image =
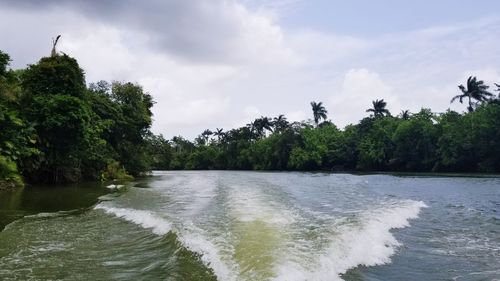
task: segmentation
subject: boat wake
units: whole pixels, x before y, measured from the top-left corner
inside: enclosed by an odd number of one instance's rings
[[[358,216],[340,219],[332,228],[333,233],[329,238],[328,246],[316,253],[317,257],[312,267],[305,267],[300,261],[288,262],[280,267],[278,277],[274,280],[342,280],[341,275],[358,266],[375,266],[390,263],[392,257],[400,245],[390,230],[409,226],[409,220],[417,218],[421,209],[427,207],[424,202],[407,200],[402,202],[395,202],[379,208],[363,212]]]
[[[150,211],[132,209],[128,208],[124,208],[108,207],[101,203],[94,208],[100,209],[106,212],[106,213],[115,215],[117,217],[136,224],[144,228],[149,229],[155,234],[160,235],[164,235],[171,231],[172,227],[170,223],[166,220]]]
[[[259,190],[247,190],[241,188],[227,187],[223,201],[214,191],[212,197],[202,192],[206,213],[218,206],[218,212],[200,219],[202,212],[196,212],[196,216],[188,217],[193,212],[184,212],[179,219],[179,212],[169,212],[167,207],[161,206],[156,211],[117,207],[113,201],[100,202],[95,208],[116,217],[135,224],[158,235],[164,235],[172,231],[184,247],[197,254],[202,262],[213,271],[219,280],[342,280],[341,276],[349,270],[361,266],[374,266],[390,263],[400,244],[390,230],[408,227],[411,219],[417,218],[422,208],[428,207],[423,202],[410,200],[396,200],[379,202],[374,206],[355,212],[347,212],[334,215],[323,213],[305,215],[307,211],[276,200]],[[175,201],[170,192],[169,199]],[[182,203],[186,200],[183,194]],[[222,217],[220,209],[224,209]]]

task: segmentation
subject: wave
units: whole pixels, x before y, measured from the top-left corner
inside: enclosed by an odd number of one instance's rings
[[[221,259],[216,246],[207,239],[206,239],[201,230],[197,229],[193,226],[186,226],[184,230],[175,230],[170,222],[164,218],[157,215],[150,211],[127,208],[121,208],[105,206],[101,203],[94,208],[96,209],[100,209],[121,219],[131,222],[144,228],[149,229],[156,235],[164,235],[170,232],[174,232],[182,245],[189,250],[200,255],[201,261],[207,266],[212,269],[217,276],[223,280],[235,280],[230,271]]]
[[[417,218],[422,208],[428,207],[421,201],[404,200],[387,202],[380,206],[366,211],[338,218],[330,225],[325,233],[327,243],[320,248],[311,247],[307,238],[300,234],[302,241],[293,240],[280,236],[286,240],[282,244],[286,246],[284,259],[277,257],[276,263],[273,267],[274,274],[270,278],[276,280],[342,280],[341,276],[349,270],[359,266],[374,266],[390,263],[392,257],[400,245],[390,230],[409,226],[411,219]],[[187,221],[180,222],[180,227],[174,229],[171,222],[156,213],[150,211],[107,206],[103,202],[95,207],[115,216],[138,225],[158,235],[164,235],[171,231],[176,234],[179,242],[187,249],[198,254],[202,262],[211,269],[220,280],[237,280],[242,278],[238,272],[240,264],[234,259],[234,253],[227,252],[228,242],[222,237],[215,237],[204,230]],[[277,206],[270,206],[268,211],[265,207],[258,212],[241,213],[236,211],[237,218],[243,223],[257,219],[280,228],[284,231],[301,231],[290,229],[291,224],[301,224],[299,218],[283,220],[282,216],[297,216],[296,212],[290,212],[283,206],[281,212],[276,212]],[[246,203],[255,207],[254,203],[263,203],[255,198],[245,197],[251,201]],[[237,198],[230,198],[237,203],[245,202]],[[272,210],[274,215],[268,216],[267,212]],[[249,210],[242,204],[242,209]]]
[[[6,230],[10,229],[10,228],[19,223],[21,223],[26,220],[43,220],[50,219],[67,216],[70,216],[78,214],[85,212],[89,208],[81,208],[79,209],[67,210],[63,211],[49,212],[43,212],[30,215],[26,215],[22,217],[16,219],[5,225],[3,229],[1,228],[0,227],[0,232]]]
[[[358,217],[347,222],[344,222],[334,227],[336,235],[331,238],[328,246],[319,257],[314,268],[304,268],[304,266],[295,262],[289,262],[282,265],[278,270],[278,277],[274,280],[342,280],[341,275],[345,273],[350,269],[360,266],[374,266],[390,263],[391,257],[396,251],[400,244],[389,230],[394,229],[403,228],[409,226],[409,220],[417,218],[422,208],[428,207],[424,202],[419,201],[406,200],[406,201],[394,202],[388,205],[361,213]]]
[[[172,229],[171,223],[165,219],[157,215],[150,211],[133,209],[127,208],[122,208],[110,207],[100,204],[95,207],[95,209],[100,209],[104,211],[109,214],[112,214],[127,221],[134,223],[143,227],[143,228],[150,229],[155,234],[160,235],[164,235],[171,231]]]
[[[207,267],[211,268],[219,280],[238,280],[234,274],[236,265],[228,266],[226,262],[223,261],[218,247],[213,243],[208,240],[206,235],[202,231],[198,229],[193,226],[191,226],[189,230],[184,233],[180,233],[178,237],[183,246],[189,250],[196,253],[200,254],[200,259]],[[233,267],[233,270],[229,269]]]

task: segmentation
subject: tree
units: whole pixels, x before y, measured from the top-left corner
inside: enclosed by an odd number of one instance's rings
[[[418,171],[429,171],[434,168],[437,160],[436,153],[438,138],[438,128],[434,123],[435,117],[429,109],[422,109],[420,112],[413,115],[411,119],[402,119],[392,136],[395,147],[393,157],[389,162],[391,169],[395,170]]]
[[[485,172],[494,172],[498,173],[500,169],[500,104],[496,103],[485,103],[478,107],[471,116],[463,116],[466,118],[472,118],[471,122],[477,123],[472,133],[472,142],[474,146],[474,150],[477,156],[478,165],[477,166],[478,171]]]
[[[249,125],[234,129],[232,129],[226,132],[226,141],[223,148],[224,150],[224,161],[226,169],[251,169],[252,167],[250,160],[250,147],[253,141],[258,137]]]
[[[438,125],[439,125],[440,134],[438,142],[438,149],[437,153],[439,158],[439,170],[450,171],[460,171],[475,170],[475,154],[472,143],[471,130],[465,130],[464,128],[470,128],[470,124],[467,124],[462,115],[454,111],[449,110],[440,116]]]
[[[338,150],[340,142],[339,138],[340,132],[334,125],[328,122],[324,122],[316,128],[304,128],[299,131],[300,140],[299,145],[292,150],[289,166],[292,168],[300,170],[329,169],[338,164],[337,160],[342,157]]]
[[[284,131],[288,128],[289,124],[286,117],[282,114],[278,115],[280,116],[274,118],[272,124],[274,128],[274,131],[280,133]]]
[[[219,144],[223,141],[225,137],[225,132],[224,134],[223,128],[216,128],[215,132],[212,134],[217,137],[217,141]]]
[[[357,142],[358,158],[357,169],[365,170],[380,171],[388,169],[389,162],[393,157],[394,150],[395,146],[392,137],[398,127],[398,123],[402,121],[395,118],[375,118],[370,128],[366,133],[360,134],[358,144]]]
[[[174,152],[170,164],[170,169],[177,170],[181,170],[186,168],[186,164],[190,155],[194,150],[195,147],[193,143],[187,140],[180,136],[176,136],[172,138],[171,143]]]
[[[0,50],[0,188],[5,187],[21,186],[23,183],[20,173],[20,160],[40,152],[32,147],[36,141],[36,137],[32,126],[27,122],[23,118],[21,110],[22,108],[19,104],[19,96],[20,92],[18,75],[14,71],[7,68],[10,61],[10,56]]]
[[[400,118],[404,120],[408,120],[411,116],[411,114],[409,110],[402,110],[399,116],[400,116]]]
[[[36,64],[30,65],[23,75],[22,80],[22,86],[26,95],[67,95],[81,98],[85,95],[86,87],[84,72],[79,66],[77,61],[65,54],[52,57],[44,57]]]
[[[85,149],[90,142],[89,137],[92,133],[91,119],[92,111],[86,99],[86,90],[85,79],[83,71],[79,66],[76,60],[66,55],[57,55],[53,57],[44,57],[36,65],[30,65],[23,74],[21,83],[23,90],[22,104],[27,121],[33,124],[38,138],[36,148],[40,150],[41,154],[34,156],[38,159],[28,159],[29,162],[39,162],[40,166],[32,167],[25,167],[28,179],[35,182],[44,181],[54,183],[79,181],[82,177],[82,160],[85,154]]]
[[[458,95],[452,98],[451,103],[458,99],[460,103],[463,103],[463,99],[466,98],[468,99],[468,106],[467,108],[469,112],[472,112],[477,105],[493,96],[494,95],[486,90],[490,87],[485,85],[483,81],[481,80],[478,81],[476,77],[470,76],[467,80],[466,88],[462,85],[458,86],[462,93],[461,95]],[[475,104],[472,100],[476,100]]]
[[[387,103],[383,100],[385,99],[378,100],[372,101],[373,107],[374,108],[367,109],[366,112],[373,112],[374,117],[378,117],[389,116],[390,114],[389,110],[387,108],[386,110]]]
[[[0,75],[1,79],[5,79],[6,76],[8,72],[7,68],[11,60],[9,55],[8,54],[1,51],[0,52]]]
[[[262,116],[259,118],[255,119],[253,123],[251,125],[252,128],[260,138],[264,137],[265,135],[265,131],[267,130],[271,132],[273,131],[272,128],[272,121],[267,117]]]
[[[161,134],[159,135],[149,134],[146,139],[147,144],[148,148],[148,154],[151,159],[151,165],[153,169],[158,169],[165,170],[170,169],[170,164],[172,160],[172,148],[169,141],[164,138]]]
[[[118,157],[119,162],[123,164],[126,170],[134,176],[137,176],[149,170],[150,166],[146,148],[145,138],[149,133],[149,129],[152,123],[152,114],[151,109],[154,103],[150,94],[145,92],[140,85],[131,83],[113,82],[111,88],[110,99],[117,105],[118,116],[110,138],[110,142],[119,156]]]
[[[314,121],[317,127],[319,123],[319,122],[321,119],[326,120],[327,118],[327,114],[328,112],[322,104],[322,102],[317,103],[313,101],[313,102],[310,103],[312,108]]]
[[[216,160],[218,157],[218,150],[213,146],[199,146],[189,155],[187,161],[186,165],[186,169],[203,170],[211,170],[216,168]]]
[[[201,135],[202,135],[203,139],[204,137],[205,144],[208,144],[209,137],[214,133],[211,130],[207,129],[203,131]]]
[[[26,180],[36,183],[44,182],[49,183],[74,182],[84,179],[113,179],[113,174],[128,176],[127,172],[135,175],[139,175],[149,170],[151,163],[156,164],[160,162],[156,157],[150,157],[153,149],[163,150],[162,155],[168,155],[169,145],[162,137],[154,138],[149,130],[152,120],[151,108],[154,103],[151,96],[143,91],[141,86],[131,83],[115,82],[111,84],[102,81],[91,85],[87,89],[84,73],[75,59],[65,54],[58,54],[56,48],[59,36],[53,42],[51,56],[41,58],[36,64],[30,65],[27,69],[14,71],[6,68],[11,58],[0,50],[0,182],[7,178],[15,180],[14,173],[21,172]],[[168,163],[166,159],[160,164],[165,167]]]
[[[354,125],[350,125],[341,130],[327,119],[327,111],[321,102],[310,102],[315,122],[288,122],[284,114],[274,118],[261,116],[248,125],[225,132],[219,127],[213,132],[207,129],[193,141],[175,136],[171,141],[151,133],[153,99],[139,84],[120,82],[109,83],[102,81],[86,86],[84,73],[76,60],[64,54],[57,54],[55,38],[52,55],[23,70],[7,69],[11,57],[0,51],[0,188],[21,182],[21,175],[33,182],[71,182],[83,179],[111,179],[124,175],[141,175],[152,167],[162,169],[244,169],[267,170],[340,170],[348,169],[375,170],[500,172],[500,98],[493,98],[482,81],[470,76],[466,87],[459,85],[462,93],[451,100],[468,101],[469,113],[448,112],[436,115],[426,108],[415,114],[403,109],[396,119],[391,116],[383,99],[373,101],[373,108],[367,109],[373,114]]]

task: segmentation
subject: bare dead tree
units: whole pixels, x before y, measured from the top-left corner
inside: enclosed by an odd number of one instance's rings
[[[56,46],[58,42],[59,38],[60,40],[61,35],[58,35],[55,40],[53,38],[53,47],[51,53],[51,57],[53,57],[57,56]]]

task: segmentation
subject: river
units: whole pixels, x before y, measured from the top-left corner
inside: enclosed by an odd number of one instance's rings
[[[330,174],[324,173],[288,173],[209,171],[158,172],[148,178],[122,185],[91,183],[61,187],[34,187],[0,192],[0,280],[500,280],[500,178]]]

